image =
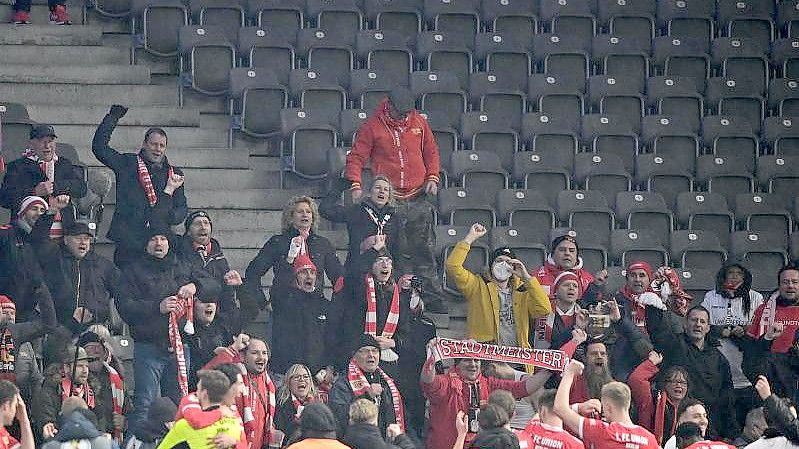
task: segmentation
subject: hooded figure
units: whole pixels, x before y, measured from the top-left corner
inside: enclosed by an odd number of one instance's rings
[[[155,449],[160,441],[166,435],[175,419],[177,408],[170,398],[160,397],[154,400],[150,405],[146,422],[138,433],[132,436],[126,445],[124,449]]]
[[[93,422],[90,418],[92,412],[85,409],[78,409],[67,416],[63,417],[58,427],[58,431],[53,440],[41,446],[44,449],[59,449],[63,447],[75,447],[97,449],[112,449],[112,440],[108,438],[98,430]],[[73,442],[73,444],[66,444],[69,442]],[[89,443],[86,446],[84,442]]]

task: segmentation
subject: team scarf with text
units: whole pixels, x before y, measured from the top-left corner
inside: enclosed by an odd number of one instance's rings
[[[149,204],[152,208],[157,202],[157,195],[148,169],[143,158],[139,155],[137,155],[137,174],[139,183],[143,189]],[[173,167],[169,166],[168,173],[168,177],[171,178],[174,174]]]
[[[371,386],[365,375],[354,359],[351,359],[347,371],[347,378],[350,386],[353,391],[354,398],[367,394]],[[386,383],[390,392],[396,421],[403,431],[405,431],[404,407],[401,395],[394,381],[378,366],[376,371]]]

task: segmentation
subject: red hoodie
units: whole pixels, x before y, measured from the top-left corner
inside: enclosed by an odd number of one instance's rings
[[[538,279],[539,283],[551,300],[555,300],[555,292],[553,286],[554,282],[558,275],[565,271],[561,268],[555,265],[554,261],[550,255],[544,263],[533,275]],[[581,292],[585,293],[589,286],[594,280],[593,275],[582,268],[583,264],[582,258],[578,258],[577,264],[570,271],[576,274],[579,280],[579,287]]]
[[[421,192],[427,181],[439,182],[440,162],[437,144],[427,121],[418,111],[410,111],[400,127],[391,126],[396,123],[387,116],[388,99],[384,99],[377,107],[375,111],[361,126],[346,161],[345,178],[352,182],[352,188],[361,188],[361,171],[370,161],[372,174],[387,176],[395,190],[395,196],[399,199],[411,199]]]

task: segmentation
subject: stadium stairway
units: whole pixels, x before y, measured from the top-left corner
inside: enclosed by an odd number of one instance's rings
[[[69,4],[73,26],[48,25],[47,0],[33,0],[32,25],[18,26],[8,24],[13,13],[10,0],[0,1],[0,101],[25,104],[32,121],[53,124],[61,143],[75,146],[80,162],[89,167],[89,172],[108,171],[91,153],[91,141],[96,127],[112,103],[127,105],[131,108],[114,133],[110,144],[119,151],[135,151],[139,146],[145,130],[152,126],[164,127],[169,137],[169,161],[185,170],[186,192],[190,209],[207,209],[212,216],[215,235],[222,244],[232,267],[242,272],[268,237],[280,231],[281,209],[293,195],[308,194],[317,197],[325,191],[325,183],[288,183],[289,189],[280,189],[280,161],[272,142],[248,140],[238,136],[228,148],[229,119],[224,98],[206,96],[186,91],[183,109],[178,106],[178,82],[174,60],[137,52],[135,65],[130,64],[131,40],[126,19],[107,19],[90,10],[84,19],[80,9]],[[434,320],[445,336],[461,337],[465,329],[465,307],[451,302],[452,315],[434,315]],[[105,199],[104,219],[99,226],[97,249],[110,258],[114,248],[105,237],[113,212],[115,197],[113,190]],[[347,243],[346,232],[343,227],[321,222],[321,229],[335,244],[343,262]],[[248,330],[257,336],[264,333],[263,312]],[[5,159],[14,159],[23,148],[3,148]],[[271,271],[263,280],[264,289],[272,283]]]

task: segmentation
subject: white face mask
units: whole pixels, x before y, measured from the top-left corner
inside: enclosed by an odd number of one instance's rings
[[[498,281],[502,282],[510,278],[512,272],[512,268],[507,262],[503,261],[495,263],[492,267],[492,274],[494,278]]]

